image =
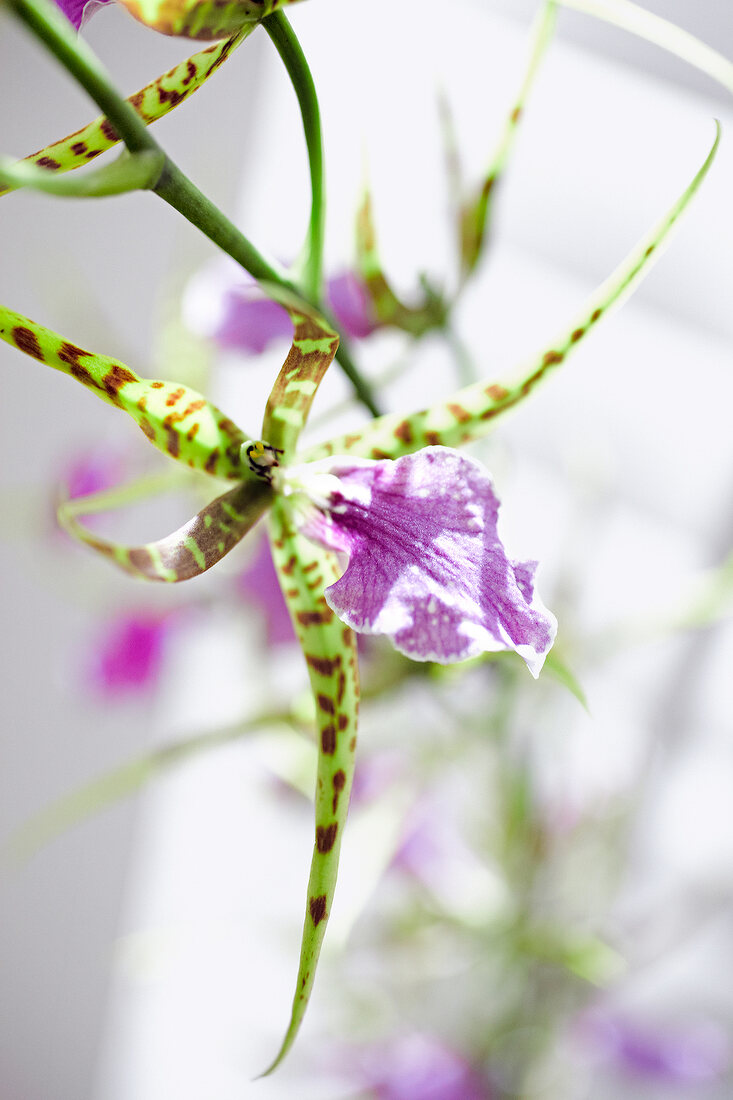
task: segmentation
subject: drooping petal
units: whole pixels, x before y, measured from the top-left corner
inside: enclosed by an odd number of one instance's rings
[[[205,48],[172,68],[126,99],[147,126],[167,114],[191,96],[224,62],[228,57],[255,28],[249,23],[228,40]],[[85,126],[25,157],[19,164],[28,162],[50,172],[63,173],[82,167],[119,142],[118,133],[103,114]],[[10,185],[0,185],[0,197],[14,189]],[[84,7],[83,0],[79,0],[74,9],[80,16]],[[67,14],[74,21],[71,11],[72,0],[64,0],[69,7]],[[87,16],[92,11],[88,5]]]
[[[301,530],[319,543],[348,556],[348,564],[340,580],[325,590],[327,602],[340,617],[358,632],[387,634],[399,650],[413,659],[452,663],[490,651],[516,650],[536,677],[556,634],[556,620],[544,607],[534,589],[535,562],[514,562],[508,558],[497,532],[498,502],[489,474],[479,462],[446,448],[432,447],[392,462],[336,460],[303,474],[303,483],[320,509],[307,514]]]

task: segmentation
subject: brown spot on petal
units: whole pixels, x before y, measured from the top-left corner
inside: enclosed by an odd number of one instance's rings
[[[580,328],[575,329],[571,335],[571,341],[574,343],[579,341],[584,335],[586,330],[582,327],[578,327]]]
[[[178,434],[175,429],[171,427],[167,427],[166,430],[167,439],[166,448],[169,454],[174,458],[178,458],[180,453],[180,440]]]
[[[310,572],[318,566],[318,562],[315,560],[303,567],[302,572],[306,573]]]
[[[337,702],[340,706],[344,697],[346,685],[346,679],[345,675],[342,671],[339,676],[339,679],[337,695]]]
[[[408,445],[413,442],[413,434],[411,426],[408,420],[403,420],[394,431],[395,437]]]
[[[166,401],[166,406],[171,407],[175,405],[185,393],[185,389],[182,387],[178,387],[167,396]]]
[[[309,898],[309,912],[314,925],[317,927],[320,922],[326,917],[326,895],[319,895],[321,896]]]
[[[504,400],[508,396],[509,392],[504,386],[497,384],[492,384],[486,387],[485,393],[493,400],[498,401]]]
[[[129,369],[120,364],[115,364],[102,378],[102,384],[110,397],[116,399],[121,388],[128,383],[139,381]]]
[[[317,850],[323,854],[330,852],[334,845],[338,829],[338,824],[334,822],[326,827],[318,826],[316,830],[316,842]]]
[[[12,331],[12,337],[18,349],[44,363],[44,356],[36,335],[31,329],[23,326],[15,326]]]
[[[599,308],[596,308],[591,315],[590,320],[591,323],[595,323],[600,317],[603,311]]]
[[[164,382],[159,381],[155,381],[151,383],[151,388],[156,389],[163,388],[165,384]]]
[[[449,411],[459,423],[464,423],[472,419],[471,414],[462,406],[459,404],[451,403],[447,405]]]
[[[301,625],[306,627],[314,625],[324,625],[330,622],[333,617],[333,613],[330,608],[326,608],[322,611],[312,612],[311,611],[303,612],[298,612],[296,618]]]
[[[371,452],[371,457],[376,460],[389,459],[391,457],[388,453],[381,449],[377,448],[373,448]]]
[[[348,727],[349,723],[349,719],[347,715],[341,714],[338,719],[338,727],[340,731],[344,730]]]
[[[280,567],[283,574],[288,575],[292,575],[296,564],[297,560],[295,555],[291,555],[286,563]]]
[[[323,658],[310,655],[306,655],[306,659],[309,666],[322,676],[329,677],[333,675],[341,663],[340,655],[333,659]]]
[[[105,137],[111,142],[117,142],[119,139],[119,135],[114,127],[106,117],[101,123],[100,128]]]
[[[156,433],[154,428],[148,420],[144,417],[142,417],[139,422],[140,427],[149,440],[154,441]]]
[[[203,467],[205,471],[211,474],[215,472],[219,456],[219,452],[218,448],[214,448],[207,457]]]
[[[544,354],[542,362],[546,366],[553,365],[561,363],[564,358],[564,353],[556,350],[551,350]]]
[[[320,709],[326,714],[333,715],[335,711],[334,702],[327,696],[323,694],[317,694],[317,702]]]
[[[350,750],[353,752],[356,748],[357,740],[356,736],[355,736],[351,738],[349,745]]]
[[[82,141],[72,143],[71,150],[75,155],[80,156],[84,155],[88,152],[88,148],[86,142]]]
[[[520,118],[522,113],[522,109],[521,105],[517,105],[512,111],[510,116],[512,124],[517,124]]]
[[[52,158],[47,156],[43,156],[38,158],[35,162],[37,166],[51,170],[58,170],[61,166],[59,162]]]
[[[334,725],[330,724],[321,730],[321,748],[323,753],[327,755],[333,755],[336,748],[336,731]]]
[[[436,446],[440,445],[440,436],[438,432],[432,431],[425,431],[425,437],[426,443],[431,446]]]
[[[199,422],[195,422],[188,430],[186,434],[186,437],[189,442],[194,439],[200,427]]]
[[[343,770],[339,769],[334,775],[332,779],[332,785],[334,793],[332,806],[334,814],[336,812],[340,795],[346,784],[346,776]]]

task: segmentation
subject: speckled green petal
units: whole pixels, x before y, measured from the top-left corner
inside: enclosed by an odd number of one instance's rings
[[[246,438],[243,432],[215,406],[192,389],[174,382],[142,379],[118,360],[87,351],[19,314],[0,305],[0,338],[38,361],[70,375],[106,402],[119,408],[131,415],[148,439],[160,450],[190,467],[224,478],[250,479],[256,476],[241,459],[240,449]]]
[[[223,63],[228,57],[255,28],[250,24],[243,27],[227,41],[208,47],[179,64],[127,99],[146,124],[150,124],[167,114],[194,93]],[[81,167],[112,147],[119,141],[116,131],[103,115],[69,135],[24,158],[20,163],[29,162],[48,171],[65,172]],[[0,196],[12,190],[13,186],[0,186]]]
[[[426,446],[441,445],[454,447],[488,434],[496,418],[523,401],[543,379],[554,371],[612,307],[619,304],[635,287],[649,270],[673,227],[704,179],[712,163],[719,143],[720,129],[718,124],[716,137],[708,156],[688,187],[649,233],[645,235],[613,273],[590,298],[574,321],[541,353],[518,374],[518,381],[504,384],[482,381],[459,390],[450,399],[408,416],[388,415],[373,421],[360,430],[331,440],[308,450],[302,456],[303,461],[311,461],[337,454],[349,454],[371,458],[395,458]]]
[[[339,337],[315,310],[281,288],[263,284],[267,292],[287,309],[294,326],[292,346],[275,382],[268,400],[263,421],[262,436],[267,443],[283,452],[287,456],[293,452],[318,388],[338,349]]]
[[[552,37],[556,21],[556,3],[552,0],[547,0],[537,17],[532,29],[528,63],[519,93],[507,118],[497,146],[491,159],[485,176],[476,192],[465,199],[461,206],[459,230],[461,277],[464,281],[472,272],[480,258],[486,234],[492,196],[496,184],[505,167],[513,143],[529,92],[547,47]]]
[[[135,18],[146,25],[166,35],[181,36],[202,40],[218,39],[234,33],[245,24],[254,25],[266,16],[297,0],[119,0]]]
[[[96,550],[130,574],[149,580],[175,583],[200,575],[221,560],[243,537],[260,517],[273,498],[270,487],[262,481],[250,481],[239,485],[210,503],[186,524],[167,537],[144,545],[133,547],[115,543],[101,537],[81,525],[75,517],[85,514],[85,498],[75,498],[60,505],[58,511],[59,522],[71,536]]]
[[[297,980],[290,1022],[279,1052],[265,1073],[271,1073],[291,1049],[307,1007],[336,887],[340,846],[347,815],[354,768],[359,688],[355,635],[336,617],[324,599],[323,590],[341,575],[334,556],[299,535],[286,500],[277,499],[271,513],[271,540],[273,556],[284,593],[306,661],[315,702],[319,743],[317,781],[315,796],[315,841],[309,878],[305,918]]]

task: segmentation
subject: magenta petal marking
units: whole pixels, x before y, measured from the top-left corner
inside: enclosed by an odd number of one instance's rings
[[[314,499],[322,509],[304,521],[304,534],[348,556],[348,564],[340,580],[325,590],[326,600],[339,617],[359,632],[387,634],[398,649],[413,659],[451,663],[491,651],[513,649],[523,657],[533,675],[537,676],[556,635],[556,619],[542,604],[534,589],[535,562],[513,562],[507,557],[497,531],[498,503],[488,471],[479,463],[449,448],[431,447],[394,461],[360,462],[339,457],[319,466],[328,493],[318,494],[318,471],[302,479],[307,492],[309,479],[316,488]]]
[[[141,692],[154,687],[162,668],[165,639],[170,627],[170,620],[155,612],[144,611],[132,614],[123,614],[108,624],[98,640],[90,671],[92,681],[99,693],[109,698]]]

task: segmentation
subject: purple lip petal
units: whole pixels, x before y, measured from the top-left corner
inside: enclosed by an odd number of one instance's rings
[[[422,1100],[489,1100],[489,1089],[476,1072],[458,1053],[447,1047],[438,1039],[428,1035],[412,1034],[359,1051],[351,1051],[350,1067],[370,1089],[370,1094],[381,1100],[413,1100],[418,1097]]]
[[[303,526],[304,534],[349,557],[341,579],[325,590],[327,602],[343,621],[359,632],[387,634],[399,650],[414,659],[451,663],[487,652],[513,649],[521,655],[536,678],[553,643],[557,625],[554,616],[545,609],[534,590],[535,562],[513,562],[507,557],[497,532],[498,501],[489,474],[481,464],[449,448],[431,447],[393,461],[360,462],[338,457],[320,467],[326,475],[325,507],[308,517]]]

